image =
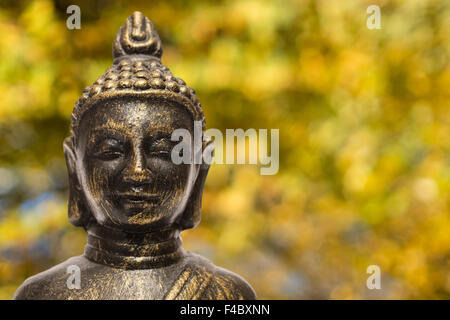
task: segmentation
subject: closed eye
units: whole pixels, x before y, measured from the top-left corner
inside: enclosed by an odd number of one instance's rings
[[[162,138],[155,141],[150,145],[149,150],[149,155],[154,156],[161,157],[165,158],[168,157],[171,152],[172,148],[172,144],[169,139],[165,138]]]
[[[94,156],[102,160],[107,161],[113,160],[118,158],[122,156],[124,153],[122,146],[122,145],[119,140],[109,138],[104,140],[97,144],[96,145],[94,153]]]
[[[122,152],[118,151],[111,150],[109,151],[104,151],[98,152],[94,155],[99,159],[107,161],[114,160],[122,156],[123,154]]]

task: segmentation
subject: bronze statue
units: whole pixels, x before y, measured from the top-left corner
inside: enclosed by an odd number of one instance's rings
[[[194,121],[201,121],[204,134],[205,128],[203,112],[193,89],[189,88],[183,80],[175,77],[161,62],[162,50],[160,39],[152,23],[141,12],[134,12],[119,30],[113,45],[114,64],[93,85],[85,89],[72,112],[72,135],[63,142],[69,175],[70,192],[69,201],[69,219],[72,224],[85,228],[88,235],[84,254],[70,259],[26,280],[15,293],[14,299],[256,299],[254,291],[244,279],[229,271],[215,266],[205,258],[184,250],[181,245],[180,231],[197,226],[200,219],[203,186],[209,168],[209,164],[173,164],[170,155],[175,142],[171,140],[171,133],[179,127],[194,132]],[[68,269],[79,268],[80,286],[75,288],[68,286]],[[212,142],[205,136],[201,152],[211,152]]]

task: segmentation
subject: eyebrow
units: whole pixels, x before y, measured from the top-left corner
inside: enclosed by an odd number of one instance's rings
[[[95,129],[90,133],[89,142],[95,143],[99,141],[98,140],[99,136],[102,136],[106,138],[108,137],[120,140],[122,141],[126,139],[127,133],[125,130],[121,130],[117,128],[113,129],[109,127],[100,127]]]
[[[112,127],[109,125],[103,125],[96,128],[91,131],[89,140],[93,142],[97,142],[98,135],[103,136],[110,137],[122,140],[126,140],[130,135],[130,131],[127,127],[117,126]],[[153,141],[164,139],[171,140],[172,133],[178,128],[171,130],[167,127],[153,128],[155,127],[148,127],[143,131],[144,137],[149,137]]]
[[[123,135],[125,135],[129,134],[129,130],[126,130],[126,128],[118,126],[117,127],[113,127],[106,125],[95,128],[91,132],[91,134],[105,133],[108,134],[115,134],[119,133]]]
[[[165,138],[170,140],[171,136],[171,133],[165,132],[164,131],[150,132],[147,131],[146,134],[152,138],[152,140],[158,140],[163,139]]]

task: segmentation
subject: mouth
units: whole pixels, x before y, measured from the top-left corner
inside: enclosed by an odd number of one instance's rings
[[[126,193],[122,193],[118,194],[118,198],[121,203],[126,207],[131,208],[144,208],[150,205],[154,204],[159,200],[159,196],[154,194],[146,193],[142,193],[128,192]]]

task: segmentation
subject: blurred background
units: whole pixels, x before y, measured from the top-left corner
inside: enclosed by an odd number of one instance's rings
[[[69,135],[70,114],[84,87],[92,83],[112,64],[111,47],[117,30],[134,10],[139,10],[151,19],[161,36],[164,50],[163,63],[195,89],[204,109],[208,128],[278,128],[280,132],[280,170],[275,176],[261,176],[256,165],[213,165],[208,176],[204,197],[202,223],[195,229],[183,232],[184,246],[245,277],[255,289],[260,299],[450,299],[450,64],[450,2],[433,0],[385,1],[324,0],[136,1],[39,1],[3,0],[0,6],[0,299],[9,299],[24,279],[83,251],[86,232],[70,225],[67,219],[67,177],[62,146],[63,139]],[[381,7],[381,30],[370,30],[366,27],[367,7],[373,4]],[[81,7],[81,30],[68,30],[66,9],[72,3]],[[377,264],[381,269],[381,290],[368,290],[366,267]]]

